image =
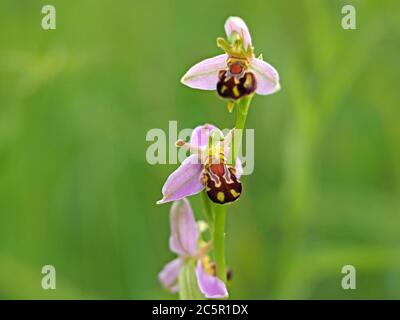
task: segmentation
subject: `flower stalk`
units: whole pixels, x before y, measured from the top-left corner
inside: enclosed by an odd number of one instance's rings
[[[235,128],[235,135],[233,141],[233,155],[232,159],[235,161],[238,157],[242,142],[243,130],[245,129],[245,125],[251,101],[252,101],[253,95],[251,95],[240,99],[237,103],[236,119]]]
[[[210,232],[210,236],[213,237],[214,223],[214,213],[210,199],[209,199],[205,190],[203,190],[202,194],[201,192],[203,203],[205,216],[207,221]]]
[[[214,235],[213,239],[214,247],[214,252],[216,268],[216,274],[219,279],[226,283],[226,271],[225,248],[225,231],[226,209],[226,205],[215,205],[215,216]]]

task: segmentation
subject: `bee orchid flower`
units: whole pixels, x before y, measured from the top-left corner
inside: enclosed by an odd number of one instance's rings
[[[238,17],[229,17],[225,24],[225,29],[228,41],[222,38],[217,39],[218,46],[223,49],[226,53],[202,61],[191,67],[187,73],[182,77],[181,82],[186,85],[192,88],[206,90],[216,90],[221,97],[231,101],[235,101],[245,96],[255,93],[262,95],[267,95],[272,94],[280,89],[279,75],[275,68],[263,60],[261,56],[257,58],[255,57],[250,34],[248,27],[242,19]]]
[[[228,296],[227,289],[223,281],[217,278],[215,274],[215,270],[207,254],[209,247],[207,244],[201,245],[198,227],[194,218],[192,209],[188,200],[184,199],[173,203],[170,213],[170,224],[171,232],[169,240],[170,250],[179,256],[167,264],[159,274],[159,280],[163,286],[172,292],[177,292],[180,288],[178,283],[178,279],[185,265],[189,263],[196,263],[195,276],[196,274],[198,288],[206,298],[224,298]]]
[[[242,165],[240,159],[235,160],[235,167],[227,164],[227,158],[231,148],[233,134],[235,130],[231,130],[225,137],[221,130],[210,124],[205,124],[194,129],[189,143],[182,140],[177,140],[176,146],[190,150],[191,155],[184,160],[181,164],[167,179],[162,189],[163,198],[156,203],[160,204],[178,200],[198,193],[205,189],[209,198],[215,203],[222,204],[232,202],[238,199],[241,193],[242,189],[240,178],[242,171]]]

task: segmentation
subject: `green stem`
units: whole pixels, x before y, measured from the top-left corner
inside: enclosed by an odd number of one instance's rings
[[[204,207],[204,211],[205,215],[209,228],[211,237],[213,237],[214,223],[214,214],[210,199],[209,199],[207,194],[205,190],[200,194],[202,194],[202,198]]]
[[[238,157],[242,142],[243,131],[245,127],[245,124],[248,112],[253,95],[251,95],[241,99],[237,102],[236,117],[235,132],[235,136],[233,142],[233,161],[236,161],[237,157]]]
[[[214,246],[215,258],[217,277],[226,283],[226,273],[225,250],[225,228],[226,210],[226,206],[222,205],[214,205],[215,214],[214,235],[214,240],[213,242]]]

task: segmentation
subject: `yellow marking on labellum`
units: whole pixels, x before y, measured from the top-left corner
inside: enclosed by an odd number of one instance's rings
[[[246,74],[246,79],[243,85],[244,85],[245,88],[250,88],[252,85],[252,76],[251,78],[250,74]]]
[[[221,88],[221,92],[222,94],[225,93],[228,88],[226,85],[223,85]]]
[[[218,192],[217,195],[217,199],[222,203],[224,202],[225,198],[225,196],[223,192]]]
[[[230,189],[230,194],[231,192],[232,196],[236,198],[240,196],[240,193],[236,192],[236,190],[232,189]]]
[[[239,90],[237,86],[234,86],[232,90],[235,97],[239,97],[240,95],[240,94]]]

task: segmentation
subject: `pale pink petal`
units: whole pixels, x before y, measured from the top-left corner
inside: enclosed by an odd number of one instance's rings
[[[199,260],[197,265],[196,272],[198,283],[200,290],[205,296],[207,298],[223,298],[228,297],[227,289],[223,281],[216,277],[209,274],[204,270],[202,262]]]
[[[200,181],[203,169],[203,165],[199,161],[197,155],[191,155],[183,161],[181,165],[168,177],[162,189],[163,198],[156,203],[160,204],[172,201],[179,200],[185,197],[198,193],[204,189],[204,185]]]
[[[164,266],[163,270],[159,273],[158,278],[164,288],[165,288],[172,292],[176,292],[178,291],[177,280],[180,272],[182,268],[184,262],[182,258],[178,258],[174,260],[173,260],[166,265]]]
[[[250,68],[254,73],[256,77],[257,82],[257,86],[256,93],[262,95],[268,95],[274,93],[280,89],[279,75],[275,68],[266,62],[259,59],[255,58],[250,61]]]
[[[184,199],[174,202],[171,208],[170,215],[170,220],[171,234],[169,240],[170,249],[174,252],[181,256],[186,257],[194,257],[198,252],[198,230],[196,222],[193,213],[192,209],[189,202],[186,198],[182,198]]]
[[[235,176],[238,178],[236,179],[240,179],[240,178],[243,173],[243,168],[241,159],[238,157],[235,164],[235,171],[236,169]]]
[[[209,124],[204,124],[204,125],[196,127],[193,131],[191,137],[190,144],[196,146],[200,147],[204,147],[208,145],[210,136],[215,130],[222,138],[223,136],[223,132],[213,125]]]
[[[228,39],[232,33],[232,32],[236,32],[239,36],[243,38],[244,49],[247,49],[250,44],[251,47],[252,43],[250,33],[248,28],[244,21],[241,18],[237,17],[229,17],[226,22],[225,25],[225,29]]]
[[[227,60],[228,56],[226,54],[222,54],[215,57],[204,60],[191,67],[187,73],[182,77],[181,82],[186,85],[192,88],[206,90],[216,90],[216,86],[218,81],[218,72],[226,68],[227,66]]]

